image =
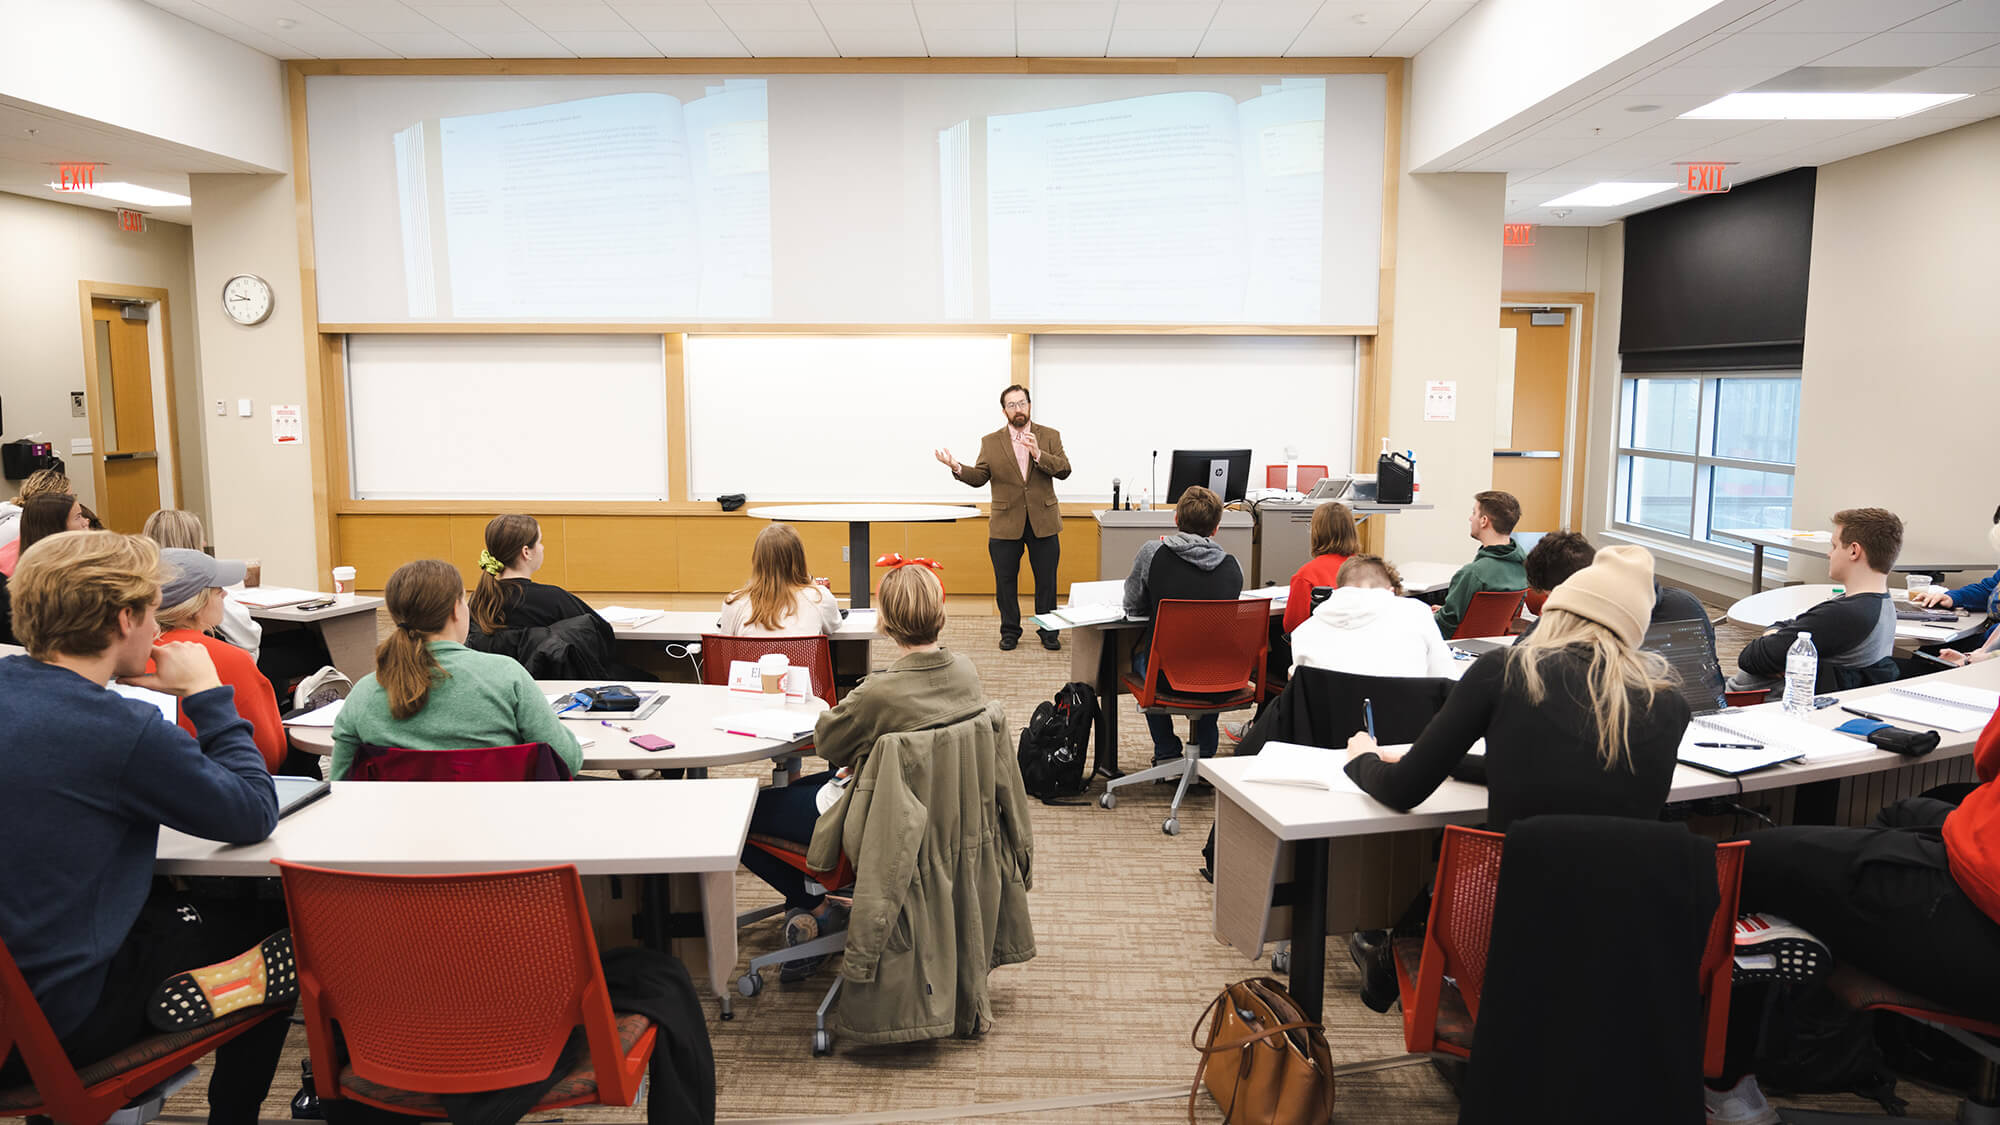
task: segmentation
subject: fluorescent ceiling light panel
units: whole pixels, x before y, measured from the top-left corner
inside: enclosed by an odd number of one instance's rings
[[[1772,92],[1747,91],[1731,94],[1680,115],[1684,119],[1777,120],[1889,120],[1911,115],[1970,96],[1966,94],[1891,92]]]
[[[1599,183],[1541,204],[1543,208],[1560,207],[1602,207],[1617,206],[1653,195],[1677,187],[1676,182],[1624,182],[1613,181]]]
[[[119,181],[95,184],[92,188],[64,190],[58,183],[50,182],[47,187],[62,194],[87,194],[137,206],[166,207],[187,207],[192,202],[188,196]]]

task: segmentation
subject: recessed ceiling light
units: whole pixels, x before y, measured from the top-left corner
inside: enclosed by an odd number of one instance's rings
[[[1684,119],[1770,120],[1886,120],[1907,116],[1971,96],[1963,93],[1865,92],[1766,92],[1747,91],[1731,94],[1680,115]]]
[[[57,183],[51,182],[47,187],[62,194],[87,194],[139,206],[166,207],[185,207],[190,205],[191,199],[187,196],[124,182],[101,182],[90,188],[65,190]]]
[[[1628,182],[1610,181],[1596,184],[1543,203],[1541,207],[1604,207],[1621,205],[1677,187],[1676,182]]]
[[[1625,107],[1625,112],[1637,113],[1650,112],[1659,110],[1661,106],[1657,104],[1638,104]]]

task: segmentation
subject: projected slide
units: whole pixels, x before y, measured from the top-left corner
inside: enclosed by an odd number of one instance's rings
[[[772,306],[771,230],[767,92],[763,80],[727,80],[691,102],[658,93],[628,93],[564,101],[542,106],[420,121],[396,133],[394,143],[406,286],[410,317],[644,319],[766,317]]]
[[[989,313],[996,320],[1310,323],[1321,319],[1326,99],[1324,79],[1287,80],[1244,102],[1223,93],[1176,92],[1049,110],[991,116],[986,119],[985,212]],[[970,165],[954,157],[965,145],[962,130],[940,133],[944,211],[967,194],[953,173]],[[948,235],[946,262],[961,260]]]

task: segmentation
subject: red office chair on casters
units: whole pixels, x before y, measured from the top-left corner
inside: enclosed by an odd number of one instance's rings
[[[1508,635],[1525,599],[1526,590],[1510,591],[1480,591],[1474,594],[1465,614],[1456,627],[1452,639],[1499,637]]]
[[[806,861],[807,846],[781,837],[752,834],[747,843],[806,875],[808,892],[826,894],[845,903],[853,899],[855,872],[845,852],[839,856],[834,872],[815,872]],[[763,971],[799,960],[830,955],[845,950],[848,933],[842,930],[751,958],[747,971],[737,979],[738,993],[752,999],[764,989]],[[826,1018],[837,997],[841,978],[837,975],[816,1010],[816,1024],[811,1043],[812,1055],[819,1057],[831,1054],[831,1037],[826,1028]],[[737,927],[784,912],[787,906],[782,902],[738,915]]]
[[[546,742],[491,748],[420,750],[363,744],[347,776],[347,780],[390,781],[563,781],[572,779],[567,765]]]
[[[72,1064],[9,951],[0,943],[0,1060],[17,1047],[33,1084],[0,1090],[0,1117],[48,1117],[67,1125],[99,1125],[122,1113],[124,1124],[136,1125],[159,1116],[166,1097],[198,1076],[193,1063],[267,1018],[282,1018],[289,1008],[267,1007],[240,1009],[199,1028],[152,1036],[80,1069]]]
[[[1891,1012],[1909,1018],[1944,1034],[1970,1050],[1980,1062],[1973,1082],[1954,1119],[1956,1125],[2000,1125],[2000,1022],[1975,1018],[1894,987],[1844,964],[1837,965],[1827,980],[1827,989],[1852,1009]],[[1914,1125],[1925,1123],[1905,1118]]]
[[[551,1087],[532,1112],[578,1104],[633,1105],[656,1045],[657,1027],[643,1015],[613,1013],[576,869],[572,866],[471,874],[389,875],[333,871],[278,861],[299,965],[301,996],[316,1091],[321,1099],[346,1099],[423,1118],[447,1116],[439,1095],[497,1090],[546,1079],[574,1028],[584,1028],[589,1058]],[[346,1056],[336,1054],[336,1024]]]
[[[1168,600],[1158,603],[1144,681],[1121,677],[1143,712],[1196,716],[1253,707],[1264,684],[1269,638],[1269,606],[1261,599],[1225,600]],[[1107,809],[1116,807],[1114,792],[1119,787],[1178,776],[1179,783],[1162,827],[1169,836],[1178,834],[1178,809],[1198,771],[1200,749],[1191,741],[1184,743],[1182,760],[1158,765],[1108,781],[1099,805]]]
[[[1329,467],[1325,465],[1314,465],[1298,464],[1296,487],[1298,491],[1309,491],[1318,481],[1328,475]],[[1267,465],[1266,474],[1266,488],[1282,489],[1286,487],[1287,473],[1287,465]]]

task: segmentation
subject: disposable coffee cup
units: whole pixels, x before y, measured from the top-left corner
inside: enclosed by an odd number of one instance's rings
[[[1915,592],[1923,590],[1930,586],[1932,581],[1932,576],[1925,574],[1911,573],[1906,576],[1906,590]]]
[[[349,566],[340,566],[332,568],[332,576],[335,594],[348,594],[353,592],[356,579],[356,568]]]
[[[245,575],[242,585],[246,588],[255,588],[260,585],[261,577],[261,559],[245,559]]]
[[[766,694],[784,694],[784,679],[789,669],[789,660],[784,654],[767,654],[759,658],[759,669],[762,682],[762,691]]]

